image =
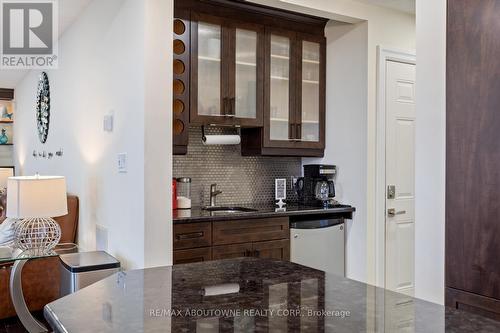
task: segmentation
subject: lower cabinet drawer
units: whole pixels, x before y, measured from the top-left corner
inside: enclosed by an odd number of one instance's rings
[[[232,244],[254,242],[271,240],[288,239],[289,237],[289,219],[286,217],[281,217],[277,218],[257,219],[230,221],[213,222],[213,245],[217,245]]]
[[[173,246],[174,250],[179,249],[186,249],[193,248],[210,246],[212,243],[212,226],[210,222],[206,223],[201,223],[179,224],[174,224],[173,229]]]
[[[275,259],[281,260],[285,260],[290,261],[290,240],[274,240],[276,241],[257,242],[253,244],[253,256],[260,258]]]
[[[212,260],[212,249],[209,247],[203,247],[205,248],[200,248],[180,250],[174,250],[173,255],[173,263],[176,264],[191,263],[196,262],[200,262]]]
[[[225,259],[243,257],[252,257],[285,260],[289,260],[290,256],[290,244],[289,240],[277,240],[273,241],[270,241],[227,245],[213,246],[213,260],[221,259]]]
[[[214,260],[221,259],[237,258],[241,257],[250,256],[252,249],[252,243],[244,243],[242,244],[225,245],[219,246],[215,246],[212,248],[213,258]]]

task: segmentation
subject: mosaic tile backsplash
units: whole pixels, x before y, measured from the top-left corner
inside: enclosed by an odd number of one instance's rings
[[[247,203],[260,204],[274,203],[274,184],[275,178],[287,178],[287,199],[292,200],[296,199],[296,194],[291,188],[291,176],[297,176],[302,174],[301,157],[249,157],[241,156],[241,145],[233,145],[223,146],[219,145],[209,146],[203,146],[201,138],[201,128],[197,126],[189,128],[189,143],[187,155],[174,155],[173,160],[173,177],[188,177],[192,178],[191,188],[192,192],[192,206],[199,206],[209,205],[210,184],[217,183],[217,189],[223,192],[217,196],[217,205],[239,205]],[[235,134],[236,129],[207,128],[205,134]]]

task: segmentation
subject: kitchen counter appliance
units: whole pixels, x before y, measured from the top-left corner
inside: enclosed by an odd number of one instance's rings
[[[335,186],[334,182],[337,170],[335,165],[314,164],[310,165],[304,165],[303,190],[303,198],[304,204],[321,207],[331,205],[335,197]]]

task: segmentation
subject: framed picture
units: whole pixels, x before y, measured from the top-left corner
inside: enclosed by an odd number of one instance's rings
[[[13,124],[11,123],[0,123],[0,145],[11,145],[14,143],[13,138]]]
[[[0,122],[12,122],[13,120],[13,106],[12,101],[10,101],[0,100]]]

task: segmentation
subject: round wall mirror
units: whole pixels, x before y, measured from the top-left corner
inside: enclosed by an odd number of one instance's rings
[[[39,139],[41,143],[45,143],[47,139],[49,129],[50,117],[50,89],[48,75],[44,72],[42,72],[39,79],[38,84],[36,102],[36,115],[38,135]]]

